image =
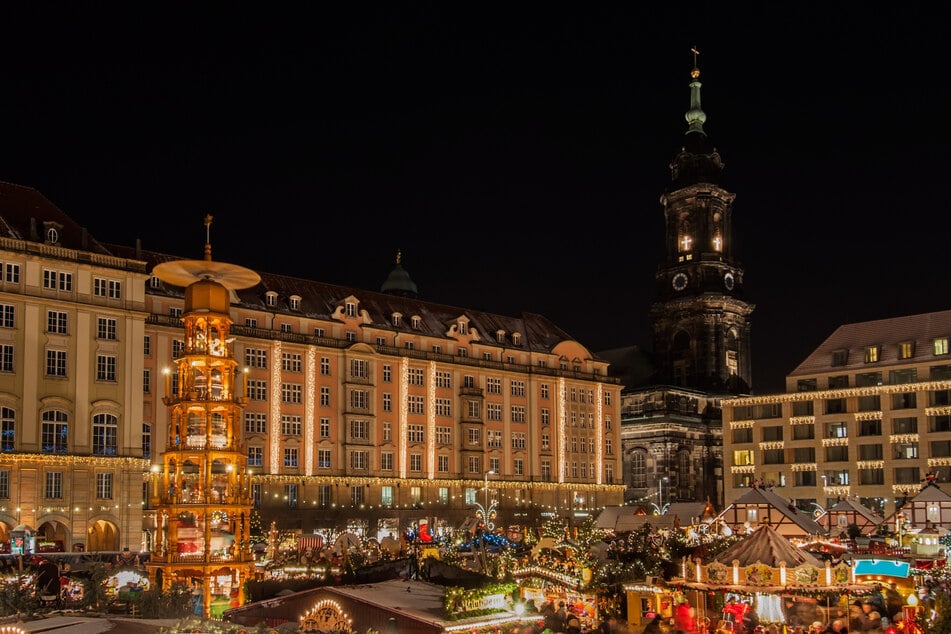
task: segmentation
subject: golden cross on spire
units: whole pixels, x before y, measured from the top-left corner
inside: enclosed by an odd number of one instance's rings
[[[698,56],[700,52],[695,45],[690,49],[693,54],[694,66],[692,71],[691,76],[695,79],[700,76],[700,72],[698,66]]]

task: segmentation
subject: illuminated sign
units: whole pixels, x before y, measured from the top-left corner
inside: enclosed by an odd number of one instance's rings
[[[857,575],[885,575],[894,577],[907,578],[909,575],[910,563],[903,561],[871,558],[873,559],[856,559],[854,562],[854,573]]]

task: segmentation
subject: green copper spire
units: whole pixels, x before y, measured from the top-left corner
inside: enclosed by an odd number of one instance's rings
[[[707,118],[701,107],[700,88],[702,84],[698,81],[700,74],[697,59],[699,51],[695,46],[690,49],[694,55],[694,66],[691,72],[691,76],[693,80],[690,84],[691,93],[690,98],[690,108],[686,113],[685,118],[688,123],[688,129],[687,134],[694,132],[698,132],[705,135],[703,128],[703,124]]]

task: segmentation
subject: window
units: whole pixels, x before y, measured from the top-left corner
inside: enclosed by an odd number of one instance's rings
[[[859,479],[859,484],[864,485],[877,485],[884,484],[884,474],[882,469],[861,469],[858,471]]]
[[[67,376],[66,368],[67,366],[67,352],[58,350],[46,350],[46,376],[54,376],[63,377]]]
[[[510,387],[512,396],[525,396],[525,382],[520,380],[512,380]],[[571,389],[574,390],[574,388]]]
[[[524,476],[524,460],[518,458],[513,460],[513,471],[515,476]]]
[[[408,368],[408,385],[424,386],[424,373],[422,369],[418,368]]]
[[[263,486],[259,483],[251,483],[251,495],[253,506],[256,508],[260,508],[261,504]]]
[[[525,406],[519,405],[512,405],[511,408],[511,422],[516,423],[522,423],[526,422],[526,410]]]
[[[481,457],[477,456],[468,456],[467,459],[467,473],[472,474],[481,474],[482,470],[482,462]]]
[[[947,355],[949,352],[949,337],[940,337],[933,340],[933,355]]]
[[[449,456],[445,455],[438,455],[437,458],[437,472],[444,474],[449,472]]]
[[[99,381],[107,381],[114,382],[117,380],[116,375],[116,357],[112,355],[97,355],[97,372],[96,379]]]
[[[451,399],[439,398],[435,398],[435,416],[451,417],[452,415]]]
[[[267,369],[267,362],[268,352],[266,349],[248,348],[245,351],[245,363],[248,367]]]
[[[855,385],[858,387],[866,387],[881,386],[883,381],[882,372],[878,371],[879,372],[874,372],[860,373],[855,375]]]
[[[60,472],[47,472],[45,479],[45,497],[49,499],[61,499],[63,496],[63,474]]]
[[[369,378],[369,361],[362,359],[350,359],[350,376],[353,378],[360,378],[364,379]]]
[[[502,421],[502,405],[499,403],[488,403],[486,406],[486,419],[490,421]]]
[[[299,353],[282,353],[282,370],[288,372],[296,372],[298,373],[302,371],[302,355]]]
[[[907,409],[913,409],[917,407],[916,392],[906,392],[904,393],[900,393],[892,394],[892,410]]]
[[[763,464],[785,464],[783,449],[771,449],[763,451]]]
[[[294,468],[298,467],[298,448],[284,448],[284,454],[283,467]]]
[[[14,346],[9,344],[0,344],[0,371],[5,372],[14,372]]]
[[[801,447],[793,449],[794,457],[794,464],[806,464],[815,462],[815,447]]]
[[[246,434],[267,434],[267,427],[266,414],[255,412],[244,412],[244,428]]]
[[[15,452],[16,428],[16,423],[15,410],[8,407],[0,407],[0,452]]]
[[[540,466],[540,473],[542,481],[546,482],[550,482],[552,478],[551,469],[551,463],[549,459],[542,459]]]
[[[152,454],[151,450],[152,442],[151,425],[147,423],[143,423],[142,430],[142,454],[144,458],[150,458]]]
[[[247,388],[248,398],[253,401],[267,401],[267,382],[263,380],[247,379]]]
[[[53,334],[68,334],[67,327],[67,313],[64,311],[57,311],[51,310],[47,312],[47,332]]]
[[[880,349],[879,346],[867,346],[865,349],[865,357],[864,359],[865,363],[874,363],[879,361],[879,353]]]
[[[381,470],[386,471],[392,471],[394,467],[394,454],[391,452],[381,452]]]
[[[783,441],[783,428],[780,426],[771,426],[762,428],[762,440],[765,442]]]
[[[914,417],[893,418],[893,434],[917,434],[918,432],[917,418]]]
[[[330,419],[325,417],[319,418],[319,436],[322,438],[330,438]]]
[[[317,454],[317,469],[332,469],[332,454],[331,450],[327,449],[318,449]]]
[[[882,444],[864,444],[859,446],[859,461],[874,461],[881,460],[883,457]]]
[[[388,421],[384,421],[382,427],[382,440],[385,442],[392,442],[392,422]]]
[[[382,408],[384,412],[392,412],[392,394],[388,393],[383,393],[382,398]]]
[[[326,386],[320,387],[319,400],[320,406],[329,407],[331,403],[330,400],[330,388]]]
[[[486,392],[490,394],[501,394],[502,390],[502,383],[501,378],[493,377],[486,377]]]
[[[323,376],[329,376],[331,373],[331,367],[330,358],[326,357],[320,357],[320,374]]]
[[[893,449],[895,458],[900,460],[909,459],[916,459],[919,457],[918,452],[918,442],[912,442],[910,443],[897,443],[893,445]]]
[[[97,320],[97,338],[104,340],[117,340],[117,320],[112,318],[105,318],[99,317]]]
[[[43,411],[42,421],[41,446],[40,448],[43,453],[65,454],[67,450],[67,441],[69,432],[68,417],[65,412],[58,410]]]
[[[288,508],[297,508],[298,504],[298,486],[295,484],[288,484],[284,486],[284,497]]]
[[[248,448],[248,467],[263,466],[263,458],[264,452],[263,447],[252,446]]]
[[[121,282],[114,280],[107,280],[103,278],[94,278],[93,289],[94,296],[101,297],[106,297],[110,299],[121,299]]]
[[[898,344],[898,359],[901,360],[911,359],[914,355],[915,351],[915,347],[914,342],[902,342]]]
[[[422,468],[422,454],[414,453],[410,454],[409,469],[412,472],[421,472]]]
[[[526,434],[523,432],[513,432],[511,438],[511,448],[514,449],[522,449],[522,450],[526,448]]]
[[[424,429],[423,425],[413,424],[408,425],[408,441],[411,443],[424,443]]]
[[[113,498],[113,473],[96,473],[96,497],[99,499],[103,499],[107,500]]]
[[[118,421],[117,417],[111,414],[98,414],[93,417],[93,426],[92,431],[93,439],[93,455],[107,455],[112,456],[117,455],[117,439]]]
[[[300,436],[302,431],[302,421],[300,416],[282,415],[281,422],[282,435],[289,436]]]
[[[43,270],[43,288],[51,290],[67,291],[68,292],[72,290],[72,274],[45,269]]]
[[[10,499],[10,473],[7,469],[3,471],[0,471],[0,499]]]
[[[435,375],[436,383],[436,388],[452,388],[451,373],[444,371],[436,371]]]
[[[280,331],[283,332],[288,333],[293,332],[293,328],[291,324],[287,323],[283,323],[281,324],[280,325]]]
[[[298,384],[281,383],[282,403],[297,404],[302,403],[302,386]]]
[[[882,432],[882,424],[881,420],[864,420],[859,422],[859,436],[881,436]]]
[[[440,426],[436,428],[436,443],[442,445],[449,445],[452,443],[451,436],[451,427]]]
[[[351,342],[356,342],[357,338],[356,337],[356,333],[352,331],[346,331],[345,336],[346,341]]]
[[[369,440],[369,423],[365,420],[351,420],[349,428],[351,439],[362,440]]]
[[[848,430],[846,422],[834,422],[825,424],[826,430],[825,438],[844,438],[848,437]]]
[[[7,263],[5,267],[4,274],[4,281],[8,283],[19,283],[20,279],[20,264],[11,264]]]
[[[407,409],[409,414],[425,414],[425,398],[422,396],[411,396],[413,395],[407,397]]]
[[[352,410],[359,410],[363,411],[369,409],[369,392],[365,390],[351,390],[349,394],[350,408]]]
[[[367,451],[352,451],[350,454],[350,468],[356,470],[367,470],[369,467],[369,455]]]

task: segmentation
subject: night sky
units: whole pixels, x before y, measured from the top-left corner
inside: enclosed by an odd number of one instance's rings
[[[727,164],[722,185],[734,193],[735,252],[743,268],[752,313],[753,387],[758,394],[783,390],[783,378],[841,324],[948,308],[949,99],[947,33],[943,17],[903,2],[903,11],[875,9],[869,3],[762,3],[724,15],[721,2],[698,8],[505,3],[287,3],[27,3],[5,7],[0,45],[4,73],[0,91],[0,179],[36,188],[99,239],[199,258],[204,240],[203,217],[211,213],[214,259],[272,272],[378,291],[399,249],[425,300],[507,314],[540,312],[594,351],[635,344],[650,348],[648,310],[654,298],[654,274],[663,257],[663,216],[659,198],[671,180],[667,166],[685,133],[693,45],[699,49],[705,129]]]

